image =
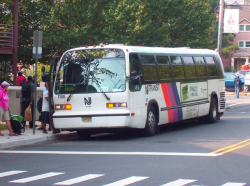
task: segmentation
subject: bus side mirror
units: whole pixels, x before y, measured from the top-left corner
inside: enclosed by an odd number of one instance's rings
[[[138,76],[137,71],[133,70],[131,73],[131,77],[130,78],[133,86],[134,85],[135,86],[136,85],[140,85],[141,80],[140,82],[140,76]]]

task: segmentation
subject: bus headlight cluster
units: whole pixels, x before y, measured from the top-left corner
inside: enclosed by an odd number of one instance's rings
[[[106,106],[108,108],[120,108],[121,107],[126,108],[127,107],[127,103],[107,103]]]
[[[71,108],[71,104],[62,104],[58,105],[55,105],[55,109],[58,110],[71,110],[72,106]]]

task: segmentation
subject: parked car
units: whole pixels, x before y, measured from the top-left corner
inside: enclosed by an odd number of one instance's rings
[[[237,75],[231,72],[225,72],[225,85],[226,91],[234,91],[235,89],[234,80],[237,76]],[[241,88],[241,90],[248,91],[248,86],[246,86],[243,84]],[[245,78],[244,78],[241,76],[239,76],[243,83],[245,83]]]

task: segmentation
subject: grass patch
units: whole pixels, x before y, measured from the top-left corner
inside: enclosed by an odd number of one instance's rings
[[[7,129],[6,124],[0,124],[0,129]]]

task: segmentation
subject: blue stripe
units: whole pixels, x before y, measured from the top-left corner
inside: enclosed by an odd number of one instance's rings
[[[172,87],[176,103],[176,105],[181,105],[180,99],[177,88],[176,83],[171,83],[172,85]],[[182,108],[179,108],[178,111],[178,118],[179,122],[181,120],[183,120],[183,113]]]

